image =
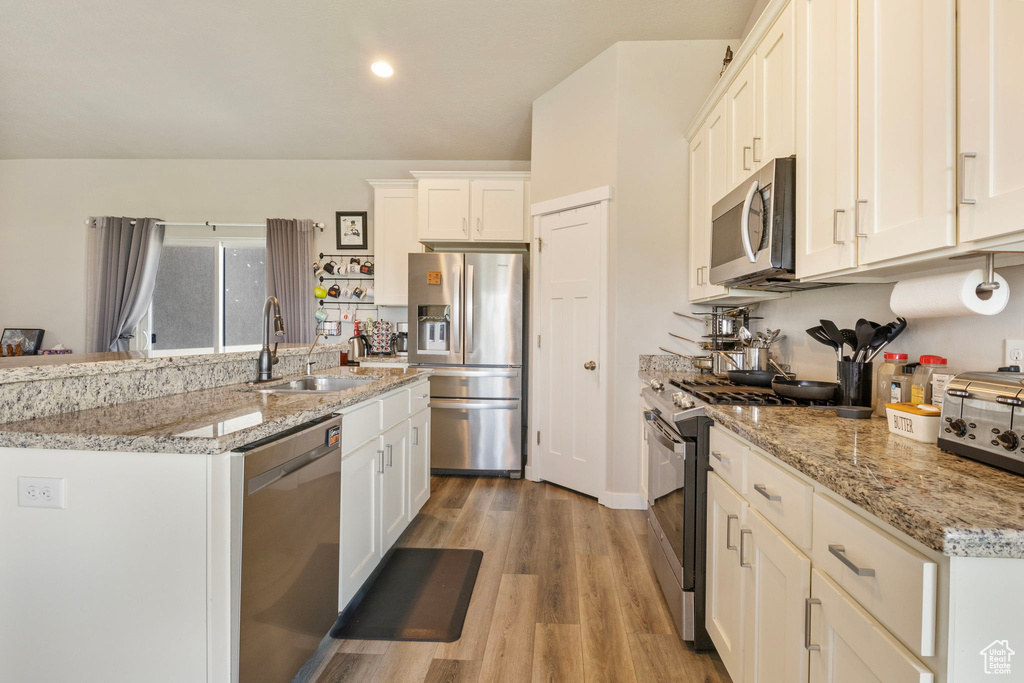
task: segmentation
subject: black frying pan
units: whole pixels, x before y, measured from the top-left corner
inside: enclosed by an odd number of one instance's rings
[[[729,380],[734,383],[747,386],[766,387],[770,387],[774,378],[781,375],[779,372],[772,370],[731,370],[726,373]]]
[[[822,401],[833,399],[838,388],[838,383],[807,380],[773,379],[770,386],[779,396],[801,400],[818,400]]]

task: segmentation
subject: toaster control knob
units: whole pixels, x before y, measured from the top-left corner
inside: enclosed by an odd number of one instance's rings
[[[961,419],[955,419],[949,424],[949,428],[956,437],[964,437],[967,432],[967,425],[965,421]]]
[[[1019,437],[1012,431],[1007,430],[1001,433],[997,438],[1003,448],[1009,451],[1016,450],[1020,442]]]

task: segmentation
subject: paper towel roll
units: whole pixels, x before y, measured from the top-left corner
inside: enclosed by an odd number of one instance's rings
[[[890,301],[890,308],[896,314],[910,319],[972,315],[995,315],[1003,311],[1008,302],[1009,292],[1006,280],[997,273],[995,278],[1001,287],[991,292],[987,300],[978,295],[977,286],[985,280],[985,272],[982,268],[970,271],[912,279],[898,282],[893,289]]]

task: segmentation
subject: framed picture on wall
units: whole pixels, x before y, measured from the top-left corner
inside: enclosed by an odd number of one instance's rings
[[[367,211],[355,212],[338,211],[336,215],[336,226],[337,250],[368,250],[368,234]]]
[[[44,333],[42,329],[7,328],[3,330],[2,336],[0,336],[0,348],[5,349],[4,354],[9,344],[12,348],[20,345],[23,355],[36,355],[41,346]]]

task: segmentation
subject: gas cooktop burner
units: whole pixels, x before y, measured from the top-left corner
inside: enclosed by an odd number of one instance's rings
[[[698,381],[689,382],[671,381],[672,385],[709,404],[716,405],[765,406],[821,406],[834,405],[832,401],[804,401],[778,396],[768,387],[755,387],[735,384],[726,379],[714,377],[702,378]]]

